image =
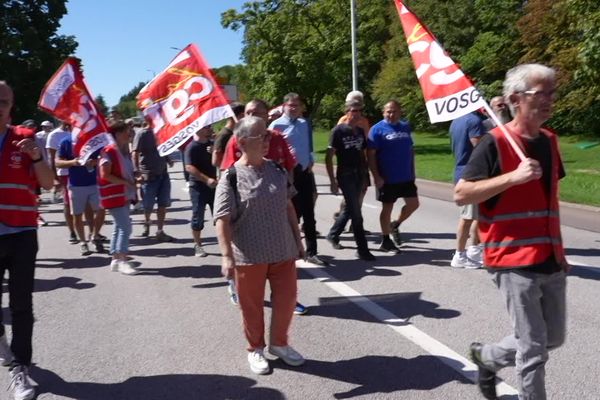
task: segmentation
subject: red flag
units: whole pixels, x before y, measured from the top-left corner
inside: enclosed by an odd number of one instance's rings
[[[434,36],[404,4],[401,0],[394,0],[403,28],[409,49],[423,93],[431,123],[447,121],[452,120],[485,106],[486,102],[470,80],[446,53],[437,41]]]
[[[154,132],[157,141],[160,156],[167,155],[174,151],[198,130],[215,122],[234,116],[227,97],[219,86],[196,45],[190,44],[175,57],[164,71],[151,80],[140,92],[137,97],[139,108],[143,110],[144,115],[151,118]]]
[[[85,83],[79,59],[70,56],[44,86],[38,102],[38,107],[59,119],[68,123],[73,127],[72,135],[73,139],[74,154],[80,159],[81,165],[97,150],[113,142],[112,136],[108,132],[105,119],[95,103],[91,94]]]

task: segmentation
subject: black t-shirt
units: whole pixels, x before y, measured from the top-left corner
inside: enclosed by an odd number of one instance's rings
[[[234,132],[230,129],[226,127],[223,127],[219,132],[214,143],[214,149],[219,152],[224,153],[228,142],[231,138]]]
[[[184,155],[184,161],[186,165],[192,165],[204,174],[212,178],[216,178],[216,169],[211,162],[211,150],[213,143],[208,140],[205,144],[195,140],[186,148]],[[201,182],[192,174],[190,174],[190,180],[194,182]]]
[[[359,127],[352,127],[346,124],[341,124],[334,127],[331,133],[329,147],[334,149],[337,160],[338,172],[348,169],[363,169],[366,165],[364,152],[367,146],[363,130]]]
[[[480,142],[475,148],[468,163],[462,173],[462,179],[469,181],[476,181],[491,178],[502,174],[495,137],[492,134],[484,136]],[[542,177],[545,190],[549,193],[551,183],[552,159],[551,143],[549,138],[545,134],[541,134],[533,139],[523,139],[525,147],[525,153],[527,157],[532,158],[538,161],[542,169]],[[561,268],[552,256],[545,262],[527,267],[527,270],[532,272],[547,273],[557,272]],[[493,209],[497,203],[501,195],[501,193],[485,201],[486,207]],[[566,175],[562,163],[559,166],[559,180]]]

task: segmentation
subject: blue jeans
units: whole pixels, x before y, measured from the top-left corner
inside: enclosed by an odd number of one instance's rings
[[[114,221],[114,229],[112,235],[110,246],[110,254],[128,254],[129,238],[132,231],[132,226],[130,217],[129,204],[121,207],[108,209]]]
[[[328,237],[337,239],[341,234],[350,218],[354,237],[357,247],[359,253],[363,253],[368,251],[367,242],[363,226],[363,220],[361,211],[360,198],[361,193],[364,187],[364,182],[363,178],[364,174],[357,169],[338,172],[337,179],[338,185],[342,192],[345,201],[345,205],[342,211],[336,219],[329,232]]]
[[[169,207],[171,204],[171,199],[170,195],[171,189],[170,177],[168,171],[166,171],[159,176],[152,177],[142,185],[143,193],[143,197],[142,201],[145,211],[149,212],[153,210],[155,203],[160,207]]]
[[[204,216],[206,205],[210,207],[212,214],[213,208],[215,189],[210,188],[202,183],[194,182],[189,187],[189,192],[192,204],[192,211],[191,228],[195,231],[201,231],[204,227]]]

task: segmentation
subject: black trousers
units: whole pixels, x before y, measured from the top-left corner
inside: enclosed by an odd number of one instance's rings
[[[34,286],[34,276],[36,257],[38,249],[37,230],[31,230],[14,234],[0,235],[0,288],[4,278],[5,272],[8,271],[9,306],[12,320],[12,336],[11,349],[15,358],[13,363],[27,366],[31,364],[32,352],[32,338],[34,318],[33,314],[32,297]],[[4,335],[5,331],[2,321],[2,315],[0,311],[0,336]]]
[[[351,220],[352,228],[354,237],[359,253],[366,253],[368,250],[367,242],[363,225],[363,219],[361,211],[360,197],[365,185],[363,179],[364,173],[357,169],[354,170],[338,171],[337,177],[337,181],[344,197],[345,205],[335,221],[329,232],[329,237],[338,238],[342,233],[349,219]]]
[[[314,193],[316,190],[314,176],[308,169],[304,170],[298,165],[294,171],[294,185],[297,193],[292,200],[298,219],[302,218],[303,222],[307,256],[310,257],[317,254],[317,246],[316,223],[314,215]]]

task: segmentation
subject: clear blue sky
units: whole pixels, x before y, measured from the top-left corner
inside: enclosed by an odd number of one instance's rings
[[[58,34],[74,35],[79,44],[75,55],[82,59],[83,69],[87,84],[95,96],[102,94],[109,106],[115,105],[121,96],[127,93],[140,81],[146,81],[165,67],[178,52],[170,47],[184,48],[188,43],[196,43],[212,68],[241,63],[242,33],[223,29],[220,24],[220,14],[231,7],[240,10],[245,0],[106,0],[100,1],[72,0],[67,2],[68,14],[63,17]]]

